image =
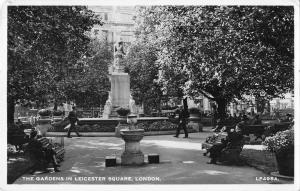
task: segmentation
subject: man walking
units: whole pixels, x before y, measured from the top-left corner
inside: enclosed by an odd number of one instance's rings
[[[179,108],[179,123],[177,127],[176,134],[174,137],[178,138],[178,137],[180,133],[181,127],[184,130],[185,136],[184,138],[188,138],[188,134],[186,125],[187,121],[187,120],[189,117],[189,113],[188,111],[184,109],[182,105],[180,105]]]
[[[81,136],[78,131],[75,125],[76,122],[79,121],[77,117],[76,107],[74,105],[72,108],[73,110],[69,112],[68,118],[70,122],[71,125],[68,131],[67,137],[69,138],[73,138],[70,135],[72,130],[74,129],[74,130],[79,138]]]

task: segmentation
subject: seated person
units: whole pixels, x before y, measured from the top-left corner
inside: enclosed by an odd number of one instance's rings
[[[61,166],[58,164],[57,163],[55,155],[55,151],[51,148],[47,147],[48,148],[44,148],[41,142],[37,140],[37,132],[36,130],[32,130],[30,134],[30,139],[28,145],[30,152],[34,157],[34,165],[32,169],[31,174],[32,174],[39,168],[41,164],[43,159],[45,159],[48,165],[51,161],[52,162],[54,169],[55,172],[60,172],[60,171],[57,167]],[[49,171],[46,168],[45,164],[43,167],[45,171]]]
[[[224,126],[222,121],[221,123],[221,119],[217,119],[216,123],[216,127],[213,129],[212,128],[213,132],[219,132]]]
[[[210,162],[207,163],[210,164],[216,164],[218,158],[220,158],[221,154],[221,152],[226,146],[228,142],[228,140],[226,139],[221,139],[221,143],[217,143],[213,144],[213,146],[209,149],[207,151],[205,155],[208,153],[210,153],[210,158],[211,158]]]
[[[224,126],[221,130],[221,132],[217,134],[216,133],[211,136],[207,137],[205,142],[208,143],[215,145],[213,144],[219,144],[220,142],[217,142],[217,141],[219,137],[219,136],[223,136],[225,135],[220,133],[225,132],[226,132],[226,127]],[[206,149],[206,152],[202,154],[204,155],[202,156],[205,156],[210,153],[210,149]],[[222,141],[223,140],[225,139],[221,139],[221,143]],[[225,136],[227,136],[226,133]]]
[[[241,145],[241,142],[243,139],[244,138],[241,132],[241,130],[237,125],[236,128],[231,130],[228,134],[228,144],[230,144],[230,146],[236,146]]]
[[[281,122],[292,122],[293,120],[292,115],[290,114],[286,114],[286,117],[283,119],[279,121]]]
[[[19,118],[16,123],[16,126],[20,129],[24,128],[23,127],[23,124],[21,120]]]
[[[252,119],[251,125],[261,125],[262,123],[262,121],[258,113],[257,116],[256,114],[253,120]]]
[[[242,126],[249,125],[251,122],[249,118],[248,119],[247,115],[243,115],[241,121],[236,125],[241,129]]]
[[[239,122],[240,122],[240,118],[235,114],[237,113],[234,113],[233,119],[236,124]]]
[[[211,160],[207,163],[210,164],[216,164],[217,160],[220,159],[222,152],[222,150],[229,146],[236,146],[240,145],[242,140],[243,140],[243,136],[238,126],[236,128],[231,130],[226,138],[221,140],[221,143],[217,143],[212,146],[209,150]]]

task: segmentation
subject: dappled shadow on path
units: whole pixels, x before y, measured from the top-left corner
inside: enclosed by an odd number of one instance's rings
[[[197,143],[185,142],[181,141],[181,142],[176,141],[160,140],[142,140],[142,142],[141,143],[146,146],[154,145],[167,148],[185,149],[186,150],[197,150],[201,151],[202,150],[202,146],[201,143]]]

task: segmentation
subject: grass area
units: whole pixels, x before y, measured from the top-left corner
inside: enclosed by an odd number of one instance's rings
[[[268,174],[269,174],[272,172],[277,171],[277,165],[275,155],[274,153],[271,153],[263,149],[251,148],[244,148],[241,154],[241,158],[250,166],[252,166]]]

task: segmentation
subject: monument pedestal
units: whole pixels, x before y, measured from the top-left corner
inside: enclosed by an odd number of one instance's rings
[[[128,73],[117,73],[113,72],[111,75],[110,79],[111,83],[111,93],[112,105],[113,109],[115,107],[123,106],[124,107],[129,105],[130,93],[130,79]]]

